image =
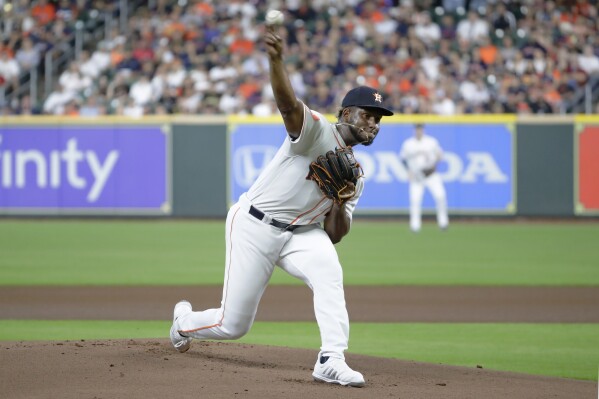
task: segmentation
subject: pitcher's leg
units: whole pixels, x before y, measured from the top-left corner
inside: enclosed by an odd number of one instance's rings
[[[424,191],[424,187],[423,183],[419,182],[410,182],[409,186],[410,206],[410,226],[411,230],[415,232],[420,231],[421,227],[421,208]]]
[[[268,251],[276,244],[277,237],[271,235],[273,228],[261,222],[234,206],[231,210],[227,219],[226,238],[226,266],[222,300],[220,308],[194,312],[190,312],[178,318],[178,327],[180,335],[201,339],[214,339],[221,340],[236,339],[247,333],[253,323],[259,302],[272,273],[275,260],[270,252],[264,253],[259,249],[263,247]],[[274,239],[275,243],[269,243]]]
[[[312,289],[315,314],[321,336],[321,350],[323,354],[335,353],[338,357],[343,358],[343,352],[348,348],[349,332],[349,321],[344,294],[342,269],[335,249],[328,236],[322,229],[316,227],[297,230],[282,251],[282,256],[278,264],[288,273],[302,280]]]

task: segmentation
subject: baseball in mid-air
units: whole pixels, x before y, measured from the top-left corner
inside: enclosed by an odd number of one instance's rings
[[[284,15],[281,11],[272,9],[268,11],[265,17],[265,21],[267,25],[282,25],[284,21]]]

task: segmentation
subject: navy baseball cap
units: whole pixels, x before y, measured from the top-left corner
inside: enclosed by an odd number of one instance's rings
[[[393,112],[384,106],[382,95],[375,89],[367,86],[359,86],[348,91],[342,101],[342,108],[353,106],[368,109],[375,109],[385,116],[389,116],[393,115]]]

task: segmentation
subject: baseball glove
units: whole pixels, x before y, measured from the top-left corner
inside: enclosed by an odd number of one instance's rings
[[[426,177],[428,177],[436,171],[436,167],[434,165],[433,167],[427,168],[422,170],[423,175]]]
[[[315,181],[325,196],[331,199],[338,204],[342,204],[355,196],[355,186],[357,179],[363,175],[361,166],[355,158],[351,146],[342,148],[338,148],[334,151],[328,151],[325,155],[321,155],[309,165],[309,172],[306,178]]]

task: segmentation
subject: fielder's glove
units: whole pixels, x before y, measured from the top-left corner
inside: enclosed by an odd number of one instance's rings
[[[436,167],[434,166],[430,168],[423,169],[422,172],[424,176],[424,177],[428,177],[436,171]]]
[[[324,195],[340,205],[352,198],[355,194],[355,186],[357,179],[363,175],[361,166],[355,158],[351,146],[343,148],[338,148],[334,151],[328,151],[325,155],[321,155],[309,165],[309,172],[306,178],[315,181]]]

